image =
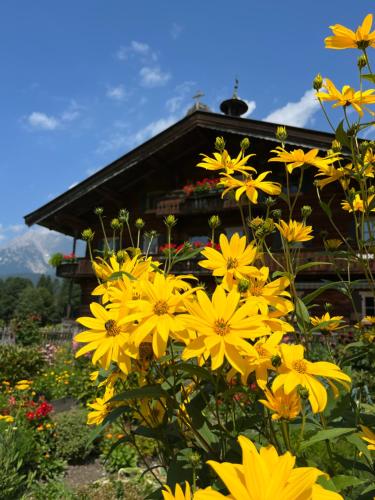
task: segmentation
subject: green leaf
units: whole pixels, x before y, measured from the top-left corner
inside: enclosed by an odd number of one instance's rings
[[[119,271],[111,274],[110,277],[105,281],[115,281],[121,279],[124,275],[128,277],[130,280],[135,281],[136,281],[136,278],[134,276],[127,272],[123,271]]]
[[[367,445],[360,437],[357,433],[352,435],[346,437],[346,439],[356,447],[362,455],[363,454],[367,458],[370,463],[372,462],[372,459],[370,450],[368,450]]]
[[[375,74],[373,74],[369,73],[371,74],[362,74],[362,78],[363,78],[373,83],[375,83]]]
[[[143,386],[139,388],[127,390],[113,397],[109,402],[116,401],[122,401],[138,399],[147,398],[158,399],[162,397],[166,397],[167,393],[164,391],[160,385],[146,385],[148,386]]]
[[[175,264],[175,263],[187,260],[194,259],[202,250],[202,248],[198,248],[196,249],[189,250],[187,251],[182,253],[181,255],[179,254],[175,257],[173,259],[172,263]]]
[[[305,304],[303,302],[299,297],[296,297],[296,306],[295,310],[297,318],[298,325],[304,329],[303,326],[307,324],[310,324],[310,316]]]
[[[332,263],[330,262],[326,262],[309,262],[299,266],[297,266],[296,271],[297,273],[308,268],[320,265],[332,265]]]
[[[330,282],[323,285],[312,292],[306,295],[302,298],[303,303],[307,306],[308,305],[317,297],[327,290],[333,288],[338,290],[338,286],[348,282]]]
[[[213,379],[212,373],[208,370],[200,366],[188,363],[181,363],[178,365],[178,369],[190,375],[198,377],[200,379],[208,381],[212,381]]]
[[[331,219],[332,217],[332,211],[330,207],[330,203],[328,204],[324,202],[320,199],[319,198],[319,202],[321,207],[327,216]]]
[[[363,479],[358,478],[354,476],[344,475],[338,475],[333,477],[332,476],[331,480],[334,484],[336,488],[339,492],[349,487],[363,485],[364,481]]]
[[[349,147],[350,147],[350,140],[345,130],[344,129],[344,125],[343,127],[344,120],[342,120],[337,127],[335,135],[337,140],[343,145]]]
[[[304,441],[301,446],[301,450],[305,449],[319,442],[326,440],[333,440],[341,436],[355,432],[357,428],[334,428],[330,429],[327,429],[319,431],[309,439]]]
[[[284,271],[274,271],[272,274],[272,279],[279,277],[287,277],[291,282],[292,277],[291,273]]]

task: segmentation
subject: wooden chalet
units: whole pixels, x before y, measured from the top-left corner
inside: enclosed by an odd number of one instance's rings
[[[207,242],[210,232],[207,222],[211,215],[218,214],[222,220],[221,231],[225,231],[228,236],[242,229],[237,205],[229,200],[222,200],[219,193],[210,191],[187,195],[182,189],[187,183],[197,181],[207,177],[213,178],[217,174],[195,167],[200,158],[200,153],[211,154],[216,136],[224,136],[230,155],[238,154],[240,141],[245,137],[249,137],[251,152],[257,155],[251,163],[260,171],[271,170],[270,180],[284,182],[284,168],[282,164],[266,162],[271,156],[270,151],[278,145],[275,139],[276,124],[239,117],[243,110],[231,109],[231,104],[241,104],[230,99],[221,104],[226,114],[213,113],[198,102],[184,118],[51,201],[24,217],[27,225],[37,224],[72,237],[75,241],[80,238],[82,231],[90,226],[95,232],[94,248],[103,247],[102,236],[94,210],[98,206],[103,207],[107,223],[116,216],[121,208],[129,209],[132,224],[138,216],[146,221],[145,229],[158,231],[159,235],[152,249],[156,253],[165,240],[165,229],[163,218],[169,214],[175,214],[179,221],[173,232],[175,242],[198,241]],[[310,204],[314,210],[308,222],[314,227],[314,239],[304,244],[301,253],[301,263],[328,261],[328,257],[324,250],[322,235],[332,238],[337,237],[319,206],[311,167],[306,171],[301,196],[297,203],[296,218],[300,220],[300,206]],[[82,307],[80,312],[84,313],[92,300],[91,291],[97,283],[87,256],[74,263],[64,263],[57,268],[57,276],[71,279],[79,283],[82,289]],[[323,152],[329,149],[334,138],[332,134],[294,127],[288,127],[287,148],[318,148]],[[315,265],[304,270],[299,277],[298,288],[302,294],[311,292],[326,280],[336,280],[335,270],[332,265]],[[341,231],[347,235],[353,234],[352,220],[340,207],[341,197],[334,182],[323,188],[323,197],[327,201],[334,197],[331,207]],[[329,290],[316,303],[331,302],[334,306],[334,313],[347,317],[352,308],[348,300],[340,292]],[[374,314],[374,297],[364,286],[358,287],[354,294],[357,307],[364,314]],[[197,266],[197,260],[192,260],[180,265],[178,273],[197,272],[203,280],[206,270]],[[261,198],[261,203],[253,207],[253,216],[264,215],[265,205]],[[354,263],[351,268],[351,279],[362,278],[360,271]],[[275,251],[280,247],[279,237],[275,234],[273,244]],[[345,270],[346,262],[337,260],[336,266]],[[273,208],[282,208],[286,217],[286,206],[281,202]],[[276,269],[274,264],[270,262],[272,270]],[[372,260],[371,265],[375,273],[375,266]],[[124,247],[131,243],[126,239]]]

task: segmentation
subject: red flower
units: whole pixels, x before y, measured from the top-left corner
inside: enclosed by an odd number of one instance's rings
[[[35,413],[31,411],[30,411],[26,413],[26,417],[29,421],[34,420],[35,416]]]

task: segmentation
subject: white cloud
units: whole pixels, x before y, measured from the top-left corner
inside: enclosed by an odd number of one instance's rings
[[[164,72],[161,71],[160,67],[150,67],[146,66],[141,68],[139,74],[141,78],[141,85],[145,87],[154,88],[152,87],[164,86],[168,82],[171,77],[170,73]]]
[[[246,118],[251,115],[256,108],[256,102],[254,101],[249,101],[245,99],[243,99],[246,103],[248,106],[248,110],[243,116],[242,114],[242,118]]]
[[[35,129],[48,130],[55,130],[59,125],[59,121],[56,117],[52,116],[48,116],[47,114],[40,112],[32,112],[27,118],[27,122],[31,127]]]
[[[182,26],[176,23],[173,23],[170,30],[170,34],[173,39],[177,39],[180,35],[183,29]]]
[[[315,97],[315,91],[313,89],[307,90],[298,102],[290,102],[282,107],[275,110],[263,119],[264,121],[299,127],[305,127],[310,121],[312,117],[319,108],[319,104]]]
[[[182,104],[183,98],[182,96],[176,96],[171,98],[166,101],[166,107],[169,112],[174,113],[179,110]]]
[[[25,228],[26,227],[22,224],[13,224],[8,227],[9,231],[13,233],[18,233],[24,230]]]
[[[146,43],[144,43],[136,41],[132,41],[131,43],[131,47],[134,52],[141,54],[147,54],[150,50],[150,46]]]
[[[157,61],[158,57],[156,53],[151,48],[147,43],[132,40],[128,46],[121,46],[118,50],[116,54],[117,59],[121,61],[125,61],[132,58],[140,58],[143,63],[147,61]]]
[[[132,138],[131,138],[134,145],[142,143],[146,140],[158,134],[176,122],[177,118],[173,115],[163,118],[152,122],[134,134]]]
[[[197,83],[193,81],[185,81],[175,87],[175,91],[176,95],[168,99],[165,104],[167,109],[170,113],[175,113],[182,108],[185,100],[189,93],[192,93],[192,87]]]
[[[120,85],[108,88],[106,94],[107,97],[114,100],[121,101],[125,100],[128,98],[128,94],[125,89],[123,85],[120,84]]]

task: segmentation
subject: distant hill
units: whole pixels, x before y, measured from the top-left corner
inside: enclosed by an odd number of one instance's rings
[[[20,276],[29,278],[35,281],[42,274],[54,274],[54,270],[48,263],[49,258],[53,253],[60,252],[64,254],[69,254],[72,250],[72,238],[60,234],[40,227],[29,229],[21,235],[9,240],[0,247],[0,278],[11,276]]]

